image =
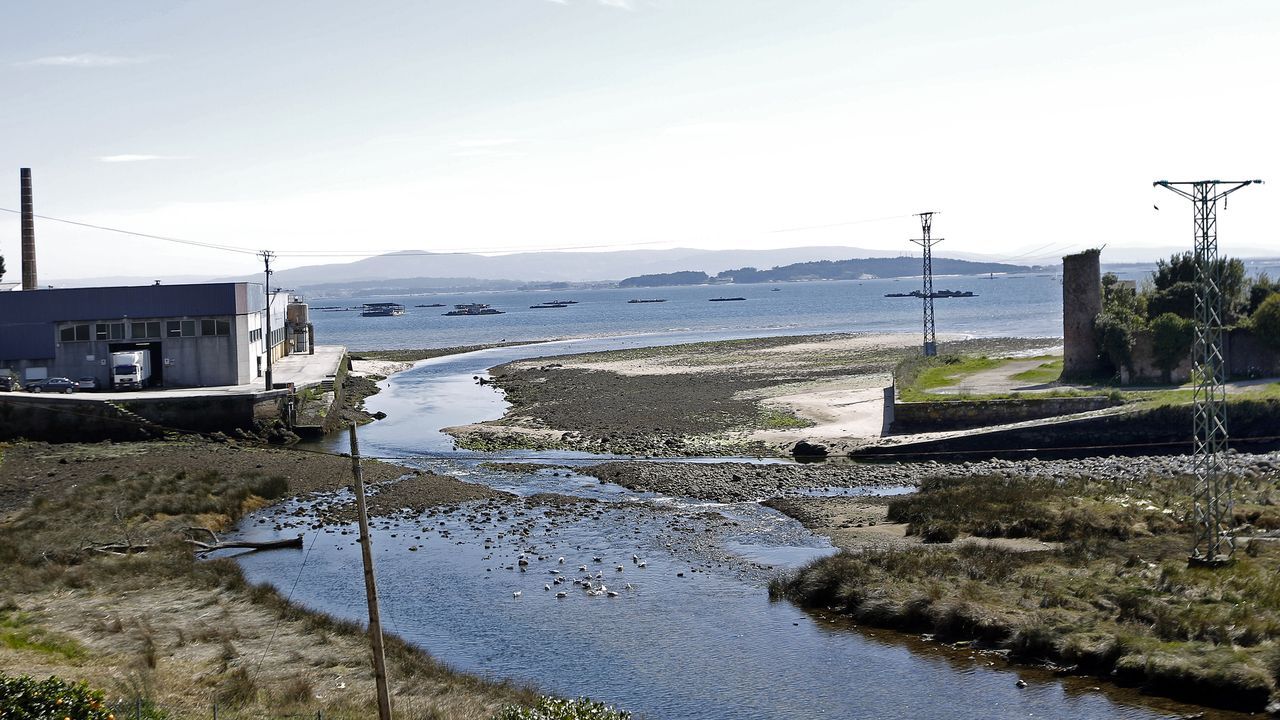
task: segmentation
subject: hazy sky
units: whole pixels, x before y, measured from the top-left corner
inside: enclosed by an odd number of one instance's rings
[[[305,251],[484,250],[578,247],[758,247],[835,244],[907,250],[918,231],[913,211],[942,210],[934,226],[946,249],[1010,257],[1101,245],[1190,245],[1190,204],[1150,185],[1154,179],[1263,178],[1275,183],[1239,192],[1221,217],[1222,247],[1280,248],[1266,221],[1280,191],[1280,1],[1103,1],[611,0],[515,0],[72,2],[11,3],[0,31],[0,188],[0,207],[18,208],[18,167],[33,167],[38,213],[164,235],[282,253],[280,267],[328,261],[288,255]],[[114,274],[250,273],[261,265],[253,256],[197,249],[37,221],[41,275],[45,279]],[[0,212],[0,250],[17,280],[19,230],[16,217]],[[857,222],[789,233],[777,230]]]

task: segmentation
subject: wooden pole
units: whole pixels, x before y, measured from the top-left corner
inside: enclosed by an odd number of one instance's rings
[[[371,642],[379,713],[380,720],[392,720],[386,671],[382,629],[380,624],[376,585],[372,557],[363,479],[355,423],[349,426],[350,445],[359,523],[359,537],[361,548],[369,618],[369,634]]]

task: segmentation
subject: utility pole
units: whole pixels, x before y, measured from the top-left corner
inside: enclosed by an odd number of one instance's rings
[[[265,282],[264,287],[266,300],[265,327],[266,365],[265,378],[265,388],[268,392],[273,389],[272,364],[271,321],[271,308],[272,294],[270,289],[271,275],[270,263],[275,254],[270,251],[264,250],[259,253],[264,261]]]
[[[379,720],[391,720],[391,714],[382,631],[380,621],[375,577],[372,557],[365,495],[355,422],[349,425],[349,434],[353,473],[358,515],[359,533],[369,618],[369,635],[371,643],[379,713]]]
[[[1193,540],[1188,564],[1203,566],[1220,566],[1229,562],[1235,549],[1233,538],[1228,534],[1232,517],[1234,488],[1232,479],[1222,469],[1222,455],[1227,448],[1226,370],[1222,342],[1222,272],[1224,264],[1219,262],[1217,235],[1217,203],[1233,192],[1251,184],[1262,184],[1261,180],[1231,181],[1203,180],[1174,182],[1157,180],[1153,185],[1163,187],[1192,201],[1194,214],[1194,258],[1196,270],[1195,331],[1192,355],[1194,391],[1193,426],[1194,437]],[[1220,191],[1219,185],[1229,186]]]
[[[932,246],[943,239],[933,239],[931,235],[931,224],[934,211],[917,213],[921,221],[922,233],[922,238],[910,240],[923,248],[923,355],[927,357],[936,356],[937,352],[933,303],[934,297],[932,269]]]

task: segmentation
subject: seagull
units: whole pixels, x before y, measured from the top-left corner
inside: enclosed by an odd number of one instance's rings
[[[558,563],[560,564],[564,564],[565,562],[565,558],[562,556],[558,558]]]
[[[603,561],[603,558],[600,556],[593,556],[593,562],[594,562],[598,563]]]
[[[622,565],[617,565],[615,569],[618,572],[623,572],[624,568]]]
[[[551,585],[549,584],[544,585],[544,591],[550,591],[551,589]]]
[[[645,561],[641,561],[637,564],[639,568],[643,568],[647,567],[647,565]]]
[[[1158,206],[1153,204],[1153,208],[1157,211],[1159,211],[1159,207]]]
[[[567,597],[567,592],[563,591],[562,591],[556,593],[556,598],[559,599],[563,599]]]
[[[516,591],[512,592],[512,598],[517,598],[521,597],[522,593],[522,591]]]
[[[611,598],[615,598],[619,596],[619,592],[612,590],[608,590],[607,592],[607,596]]]

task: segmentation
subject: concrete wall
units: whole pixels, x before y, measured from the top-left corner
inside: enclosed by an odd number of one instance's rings
[[[1082,377],[1091,375],[1100,370],[1099,352],[1095,335],[1095,319],[1102,309],[1102,299],[1100,265],[1100,251],[1095,249],[1063,257],[1064,377]]]
[[[1062,398],[1023,398],[1003,400],[957,400],[901,403],[894,401],[891,428],[892,433],[910,433],[965,429],[1020,422],[1097,410],[1113,406],[1116,402],[1106,397],[1066,397]]]
[[[1271,377],[1280,376],[1280,353],[1256,338],[1250,330],[1238,329],[1224,334],[1224,352],[1229,378]],[[1154,364],[1152,334],[1145,331],[1135,335],[1135,342],[1132,352],[1131,368],[1122,368],[1120,381],[1125,384],[1147,384],[1163,382],[1163,371]],[[1171,380],[1175,383],[1185,383],[1191,378],[1192,360],[1189,352],[1188,357],[1172,371]]]
[[[868,446],[849,453],[853,459],[884,461],[915,459],[931,459],[943,462],[959,462],[986,457],[1033,458],[1083,457],[1102,454],[1127,456],[1190,453],[1192,449],[1192,410],[1189,404],[1131,412],[1047,422],[1033,426],[965,434],[941,439],[891,445]],[[1280,425],[1280,400],[1231,402],[1229,411],[1230,447],[1246,452],[1264,452],[1280,448],[1276,430]]]
[[[237,429],[253,430],[255,421],[280,418],[287,392],[282,390],[262,393],[189,397],[164,396],[111,403],[86,397],[64,397],[52,398],[13,393],[0,394],[0,439],[24,438],[52,442],[92,442],[104,440],[131,440],[162,435],[165,429],[195,432],[233,432]]]

